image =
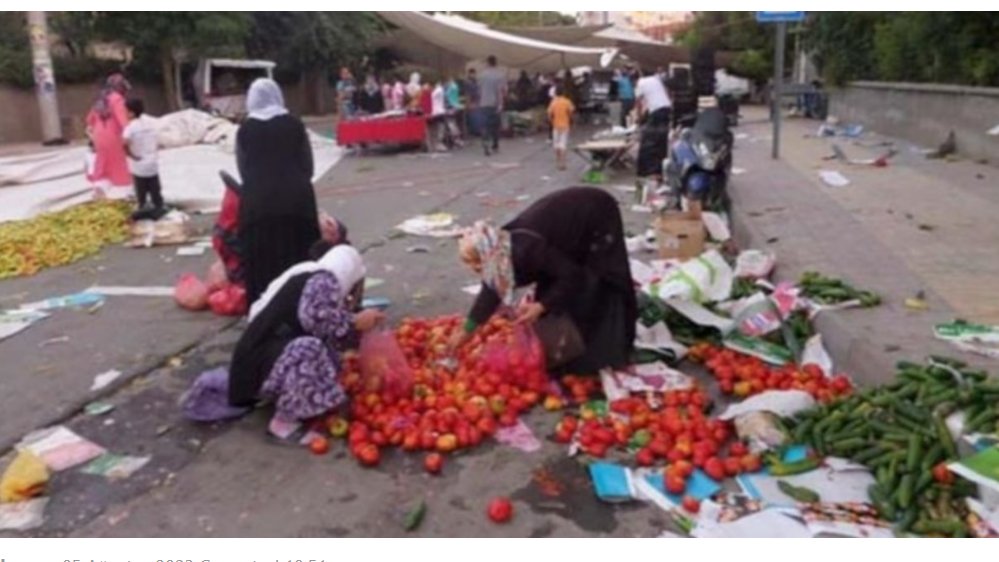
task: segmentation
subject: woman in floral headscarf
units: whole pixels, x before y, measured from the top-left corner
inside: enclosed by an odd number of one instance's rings
[[[87,131],[95,153],[93,162],[87,172],[87,180],[99,188],[116,187],[131,187],[132,178],[128,168],[122,133],[128,122],[125,97],[131,86],[121,73],[115,73],[108,76],[92,108],[86,117]]]
[[[459,347],[500,308],[514,306],[515,288],[535,284],[535,301],[520,306],[516,313],[517,322],[531,323],[547,314],[565,314],[573,321],[587,348],[582,356],[561,368],[565,373],[594,374],[605,368],[622,368],[630,363],[637,318],[637,304],[624,237],[622,220],[616,199],[601,189],[575,186],[552,193],[540,199],[507,224],[498,229],[486,222],[476,223],[459,242],[459,254],[463,262],[482,277],[481,290],[467,318],[464,330],[451,344]]]

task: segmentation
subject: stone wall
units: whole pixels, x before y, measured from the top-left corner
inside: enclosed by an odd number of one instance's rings
[[[830,112],[844,123],[859,123],[879,133],[904,139],[927,148],[936,148],[947,136],[950,131],[954,131],[959,155],[973,159],[985,159],[999,164],[999,136],[988,135],[987,131],[999,125],[999,88],[981,88],[949,85],[873,82],[852,82],[848,86],[831,91]]]

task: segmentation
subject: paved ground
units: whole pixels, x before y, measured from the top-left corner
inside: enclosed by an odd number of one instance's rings
[[[153,456],[150,464],[125,481],[109,482],[69,470],[54,476],[45,526],[36,534],[62,536],[393,536],[403,534],[399,521],[407,508],[424,499],[430,508],[420,536],[655,536],[668,526],[662,513],[648,506],[606,506],[595,499],[582,466],[565,456],[563,448],[547,442],[542,451],[530,454],[496,444],[450,459],[442,477],[430,478],[419,467],[421,457],[391,453],[378,470],[362,470],[340,447],[324,458],[269,443],[264,437],[266,418],[258,413],[235,423],[206,427],[182,421],[175,402],[193,378],[205,368],[226,364],[240,328],[228,321],[178,310],[170,299],[111,297],[95,314],[67,310],[0,344],[6,391],[0,399],[0,444],[8,445],[29,430],[60,420],[115,453]],[[995,313],[962,294],[964,287],[997,265],[995,227],[981,217],[998,199],[975,174],[991,175],[995,169],[967,163],[922,162],[903,154],[896,166],[880,170],[842,170],[854,183],[835,192],[816,181],[825,142],[800,138],[814,123],[788,122],[785,161],[769,161],[766,124],[743,125],[735,159],[748,172],[735,178],[736,227],[742,238],[777,250],[781,276],[792,277],[813,266],[886,294],[887,304],[879,309],[831,314],[820,320],[836,360],[873,381],[897,357],[920,357],[928,350],[949,350],[928,337],[931,323],[958,314],[987,321]],[[364,250],[370,276],[386,280],[369,295],[390,297],[392,322],[408,314],[430,315],[464,311],[472,299],[459,289],[474,280],[455,259],[454,242],[395,236],[392,226],[413,215],[439,210],[455,213],[463,225],[487,216],[502,221],[543,193],[575,183],[584,168],[577,159],[568,172],[555,172],[548,146],[541,137],[505,142],[501,154],[487,159],[473,146],[452,155],[378,153],[346,157],[317,186],[321,206],[348,223],[354,243]],[[0,282],[0,307],[78,291],[95,284],[170,285],[181,271],[204,271],[210,258],[176,258],[172,249],[130,250],[114,248],[76,265],[44,272],[34,278]],[[512,495],[518,514],[510,526],[494,527],[481,515],[490,496]],[[122,385],[92,394],[93,375],[114,368],[123,371]],[[117,407],[103,418],[78,415],[79,406],[101,395]],[[928,293],[932,309],[922,313],[906,312],[900,302],[922,288]],[[527,419],[541,437],[553,426],[553,415],[536,412]],[[950,279],[939,271],[950,255],[960,250],[963,264]],[[624,211],[627,225],[636,232],[644,229],[649,217]],[[70,341],[39,347],[46,340],[65,335]],[[967,264],[979,251],[981,270]],[[918,230],[922,223],[936,225],[933,231]],[[609,183],[628,183],[628,175]],[[411,253],[419,245],[429,253]]]

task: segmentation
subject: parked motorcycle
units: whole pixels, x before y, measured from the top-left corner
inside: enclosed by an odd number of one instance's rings
[[[701,201],[704,210],[728,212],[731,204],[726,189],[731,172],[734,138],[730,130],[726,113],[719,108],[713,107],[700,112],[692,126],[682,128],[674,135],[669,155],[664,162],[664,175],[674,206],[679,203],[680,197]]]

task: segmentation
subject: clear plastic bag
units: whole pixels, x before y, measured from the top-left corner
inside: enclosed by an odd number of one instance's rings
[[[241,316],[246,314],[247,308],[245,289],[238,285],[227,285],[222,288],[212,293],[208,298],[208,304],[212,312],[221,316]]]
[[[480,360],[487,371],[499,374],[503,381],[521,388],[534,388],[539,386],[543,388],[546,381],[544,352],[541,342],[529,325],[514,325],[509,333],[496,336],[484,346]]]
[[[361,339],[359,350],[360,370],[364,388],[369,391],[383,394],[395,399],[411,396],[413,387],[413,373],[392,331],[376,329],[364,333]]]

